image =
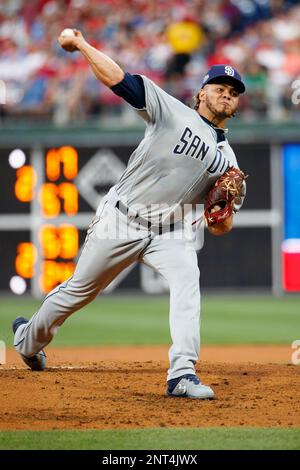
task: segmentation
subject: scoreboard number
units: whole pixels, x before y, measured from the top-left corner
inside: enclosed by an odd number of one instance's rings
[[[59,148],[52,148],[47,151],[44,160],[44,174],[39,177],[35,168],[31,165],[24,165],[16,170],[16,180],[14,190],[16,199],[23,203],[30,203],[37,197],[39,212],[37,216],[40,221],[37,231],[37,244],[30,241],[25,241],[18,244],[16,249],[15,268],[16,274],[25,279],[33,279],[38,273],[38,283],[40,291],[45,294],[72,275],[75,268],[75,262],[79,249],[79,229],[71,223],[56,224],[61,215],[72,217],[78,214],[78,190],[73,181],[78,174],[78,154],[76,148],[69,146],[63,146]],[[52,219],[56,223],[51,223]]]

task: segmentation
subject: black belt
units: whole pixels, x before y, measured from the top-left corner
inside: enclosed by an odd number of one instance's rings
[[[130,215],[130,211],[132,214],[132,210],[124,204],[123,205],[122,201],[118,200],[115,205],[116,208],[123,214],[127,216],[132,220],[137,223],[146,228],[150,231],[150,230],[159,233],[157,234],[161,234],[165,231],[166,232],[172,232],[176,229],[175,228],[179,226],[179,224],[162,225],[163,224],[155,225],[153,224],[149,221],[140,216],[137,212],[135,215]]]

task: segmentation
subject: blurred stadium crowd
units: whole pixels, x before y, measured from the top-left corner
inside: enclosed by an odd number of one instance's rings
[[[299,110],[291,101],[293,80],[300,78],[300,4],[299,0],[82,0],[0,0],[0,96],[2,123],[5,118],[19,118],[50,119],[59,124],[80,121],[92,118],[119,117],[129,123],[133,115],[123,101],[99,83],[92,74],[87,63],[79,53],[69,54],[59,47],[57,37],[62,29],[69,27],[80,29],[90,43],[109,55],[121,65],[126,71],[145,74],[153,79],[167,91],[185,102],[189,103],[208,67],[216,63],[230,63],[238,69],[244,77],[248,93],[242,98],[239,116],[248,121],[264,118],[275,120],[293,118]]]

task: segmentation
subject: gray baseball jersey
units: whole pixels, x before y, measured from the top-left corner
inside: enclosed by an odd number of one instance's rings
[[[220,175],[224,173],[229,166],[238,166],[235,155],[227,140],[218,144],[216,131],[200,117],[198,113],[170,95],[156,85],[148,77],[143,76],[146,100],[146,108],[137,112],[145,119],[147,125],[144,138],[131,156],[128,165],[119,182],[115,187],[122,201],[132,209],[138,210],[141,217],[148,218],[150,213],[152,223],[155,223],[156,217],[162,215],[161,222],[179,205],[198,203],[203,203],[205,195],[210,187]]]

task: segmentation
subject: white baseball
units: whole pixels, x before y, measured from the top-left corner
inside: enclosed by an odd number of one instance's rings
[[[75,35],[73,29],[69,28],[64,29],[61,33],[60,36],[65,37],[74,37]]]

